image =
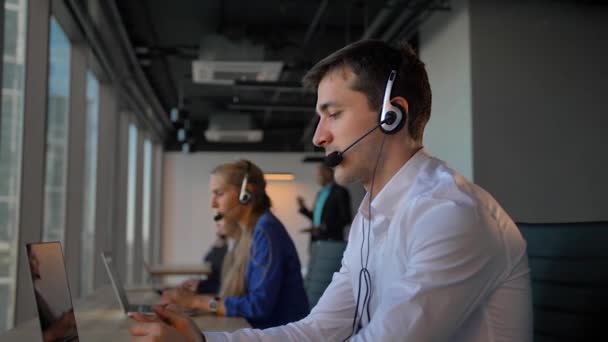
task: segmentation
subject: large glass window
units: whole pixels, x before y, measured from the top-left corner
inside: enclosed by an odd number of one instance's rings
[[[143,255],[143,261],[149,264],[151,263],[150,239],[151,233],[151,211],[152,183],[152,142],[147,138],[144,142],[144,156],[143,181],[142,226],[142,237],[143,241],[142,245]],[[142,280],[146,278],[147,272],[142,268],[143,276]]]
[[[84,177],[83,212],[81,261],[81,292],[83,296],[92,292],[93,288],[95,244],[95,223],[97,164],[98,122],[99,98],[99,84],[93,73],[89,71],[87,74],[86,97],[86,129]]]
[[[22,147],[23,111],[23,96],[26,25],[26,0],[12,0],[4,3],[4,37],[2,73],[3,77],[2,83],[0,125],[0,332],[12,327],[15,296],[15,285],[18,248],[13,248],[17,245]]]
[[[134,260],[135,252],[134,247],[136,216],[136,211],[137,167],[137,149],[138,133],[137,128],[134,124],[130,124],[129,127],[128,165],[127,214],[126,244],[127,282],[131,285],[134,281]]]
[[[152,263],[159,263],[161,260],[161,207],[162,204],[161,199],[163,172],[163,157],[162,146],[159,144],[154,144],[152,149],[153,151],[153,173],[152,188],[153,198],[151,214],[152,216],[152,249],[151,253]]]
[[[70,42],[55,18],[50,19],[49,64],[47,120],[46,143],[46,174],[45,179],[44,218],[43,241],[63,241],[65,228],[65,213],[68,147],[69,103],[70,55]]]

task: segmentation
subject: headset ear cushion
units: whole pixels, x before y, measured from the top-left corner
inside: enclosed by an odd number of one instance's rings
[[[385,124],[380,126],[382,131],[386,134],[393,134],[401,130],[407,120],[407,112],[400,106],[391,102],[391,107],[392,107],[390,111],[394,112],[396,116],[396,122],[390,125]]]
[[[394,107],[398,109],[401,113],[400,120],[397,126],[394,130],[394,132],[398,132],[399,131],[404,127],[408,120],[408,114],[406,110],[401,106],[397,104],[392,104]]]
[[[247,191],[246,191],[242,193],[239,198],[240,203],[245,204],[246,204],[250,201],[251,197],[251,194]]]
[[[408,118],[408,114],[406,110],[401,106],[399,104],[391,103],[391,105],[399,110],[402,114],[402,118],[400,124],[400,125],[404,125]]]

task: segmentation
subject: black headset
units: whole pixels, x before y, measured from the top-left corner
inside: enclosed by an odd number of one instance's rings
[[[240,203],[244,205],[250,202],[252,195],[247,189],[247,188],[249,173],[251,169],[251,163],[247,160],[245,160],[246,166],[245,174],[244,174],[238,199]]]

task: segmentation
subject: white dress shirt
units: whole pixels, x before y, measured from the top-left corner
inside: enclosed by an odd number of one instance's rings
[[[369,212],[368,194],[364,199],[352,224],[340,271],[334,274],[332,281],[310,314],[303,320],[283,326],[264,330],[247,329],[232,333],[204,333],[208,341],[343,341],[350,335],[359,286],[362,238],[369,239],[369,262],[367,268],[371,276],[370,322],[364,314],[361,330],[349,340],[356,341],[423,341],[524,342],[532,340],[532,315],[530,281],[525,242],[512,220],[489,194],[449,168],[441,161],[421,150],[412,157],[381,190],[371,203],[371,216]],[[367,255],[367,241],[364,242],[363,257]],[[366,289],[366,283],[362,282],[362,294]]]

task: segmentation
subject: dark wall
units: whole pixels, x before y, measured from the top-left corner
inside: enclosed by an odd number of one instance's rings
[[[599,220],[608,220],[608,6],[582,5],[566,1],[478,1],[470,3],[472,73],[474,172],[476,182],[493,194],[516,221],[541,222],[557,222]]]

